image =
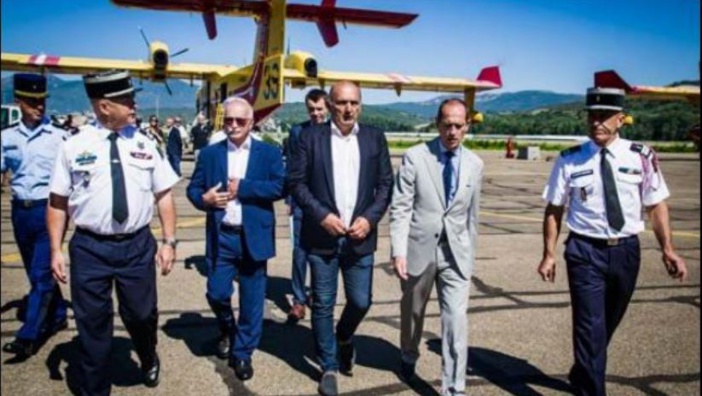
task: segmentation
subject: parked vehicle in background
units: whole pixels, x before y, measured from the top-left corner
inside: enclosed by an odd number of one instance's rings
[[[21,118],[21,114],[20,110],[18,106],[13,104],[2,104],[1,125],[0,129],[4,129],[13,126],[19,122]]]

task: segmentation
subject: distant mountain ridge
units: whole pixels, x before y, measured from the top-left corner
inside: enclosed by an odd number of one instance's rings
[[[169,95],[164,85],[160,83],[154,83],[145,80],[141,83],[138,79],[134,79],[132,84],[143,89],[137,97],[137,104],[139,108],[191,108],[194,114],[194,107],[195,97],[198,87],[192,86],[180,80],[169,80],[169,85],[174,95]],[[53,75],[48,75],[47,82],[50,97],[47,103],[47,112],[62,114],[73,112],[80,112],[91,109],[86,95],[82,80],[65,80]],[[0,79],[2,103],[11,103],[13,99],[13,83],[12,76]]]

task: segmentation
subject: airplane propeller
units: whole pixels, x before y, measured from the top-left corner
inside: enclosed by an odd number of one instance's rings
[[[139,30],[141,35],[147,47],[149,60],[153,64],[154,72],[152,79],[156,82],[163,82],[166,89],[169,95],[172,95],[172,91],[166,78],[168,65],[170,59],[181,55],[189,51],[189,48],[184,48],[171,54],[169,54],[167,45],[157,41],[149,41],[142,27],[140,25]]]

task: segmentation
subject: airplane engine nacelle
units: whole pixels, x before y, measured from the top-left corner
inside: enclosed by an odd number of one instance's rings
[[[311,54],[304,52],[296,51],[286,56],[285,63],[285,67],[289,69],[293,69],[297,70],[301,73],[310,78],[316,78],[318,73],[317,61]]]
[[[166,44],[159,42],[152,42],[149,47],[149,59],[153,66],[153,70],[152,81],[164,81],[167,75],[167,70],[169,62],[169,52],[168,47]]]

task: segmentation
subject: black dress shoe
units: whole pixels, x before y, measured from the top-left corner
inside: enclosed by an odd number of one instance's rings
[[[35,353],[35,349],[34,344],[32,341],[21,339],[17,339],[5,344],[2,348],[4,352],[14,354],[21,359],[25,359],[31,356]]]
[[[323,396],[337,396],[338,394],[337,377],[336,372],[330,371],[326,371],[323,375],[318,386],[318,393]]]
[[[250,361],[238,360],[233,363],[233,368],[238,379],[244,381],[251,379],[253,377],[254,371],[252,365]]]
[[[147,367],[142,365],[142,370],[144,377],[143,381],[145,386],[152,388],[157,386],[159,384],[160,366],[160,362],[157,354],[151,365]]]
[[[401,360],[400,375],[403,381],[408,382],[410,381],[414,378],[415,374],[416,367],[416,363],[409,363]]]
[[[67,329],[68,325],[67,319],[65,319],[60,322],[52,324],[49,328],[44,328],[47,330],[43,332],[43,336],[47,338],[52,336],[61,331]]]
[[[355,361],[355,349],[353,343],[349,342],[347,343],[338,343],[338,352],[339,372],[347,376],[351,376],[354,374],[352,372]]]
[[[220,359],[226,360],[229,356],[230,350],[230,339],[229,335],[221,335],[218,341],[216,351],[216,356]]]

